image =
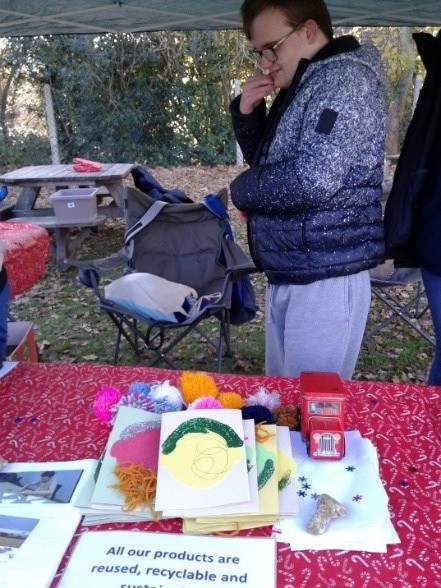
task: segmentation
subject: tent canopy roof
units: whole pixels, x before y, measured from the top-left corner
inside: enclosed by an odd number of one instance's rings
[[[242,0],[45,0],[0,0],[0,36],[30,36],[54,34],[65,34],[132,33],[157,30],[212,29],[234,29],[241,27],[239,11]],[[334,26],[441,26],[441,0],[358,0],[327,0]]]

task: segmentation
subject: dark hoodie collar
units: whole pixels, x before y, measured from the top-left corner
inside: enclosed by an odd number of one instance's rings
[[[354,51],[360,47],[360,43],[352,36],[347,35],[331,39],[324,47],[319,50],[311,60],[304,58],[300,59],[297,69],[290,87],[286,90],[281,90],[278,95],[280,95],[280,100],[283,100],[287,95],[289,101],[309,65],[343,53]]]
[[[279,101],[279,105],[283,102],[290,101],[305,72],[310,64],[318,62],[343,53],[354,51],[360,47],[360,43],[352,36],[347,35],[331,39],[326,45],[319,50],[311,60],[304,58],[300,60],[292,82],[288,89],[279,91],[278,95]]]
[[[315,62],[343,53],[353,51],[359,48],[360,44],[355,37],[349,35],[345,35],[340,37],[334,38],[317,52],[315,56],[311,60],[311,62]]]

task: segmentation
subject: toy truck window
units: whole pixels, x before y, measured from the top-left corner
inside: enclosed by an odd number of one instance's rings
[[[324,402],[316,401],[308,401],[308,411],[310,414],[327,415],[339,415],[341,412],[341,403],[336,401],[322,401]]]

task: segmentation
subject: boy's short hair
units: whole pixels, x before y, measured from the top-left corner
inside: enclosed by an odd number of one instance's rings
[[[310,19],[314,20],[328,39],[331,40],[333,36],[333,30],[330,15],[327,7],[323,0],[244,0],[241,9],[241,14],[243,26],[243,30],[247,38],[250,39],[250,29],[253,22],[258,15],[264,10],[268,8],[273,8],[282,11],[286,16],[287,22],[294,28]]]

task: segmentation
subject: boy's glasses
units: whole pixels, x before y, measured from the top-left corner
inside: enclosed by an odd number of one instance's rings
[[[298,25],[285,35],[273,45],[265,48],[261,50],[251,50],[252,55],[260,59],[264,58],[269,61],[274,62],[278,60],[278,56],[276,52],[276,49],[281,46],[283,42],[302,26],[303,22],[302,24]]]

